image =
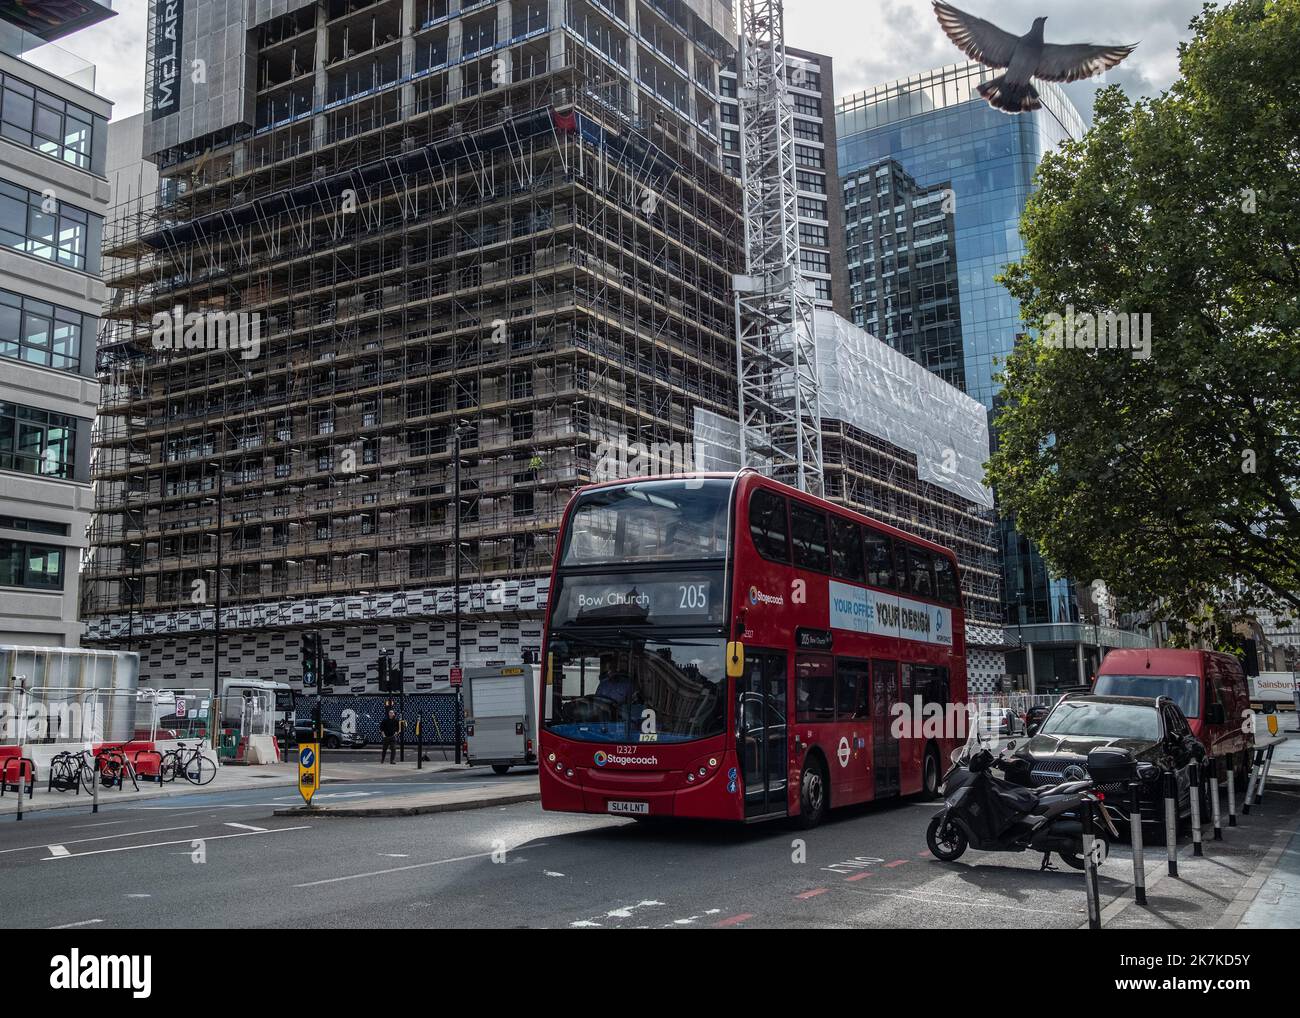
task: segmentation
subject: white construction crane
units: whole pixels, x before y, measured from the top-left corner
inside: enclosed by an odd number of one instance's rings
[[[739,0],[738,82],[746,271],[734,278],[739,399],[740,465],[756,467],[770,476],[817,495],[824,494],[821,425],[815,345],[815,307],[810,284],[802,277],[799,254],[794,118],[786,77],[783,0]]]

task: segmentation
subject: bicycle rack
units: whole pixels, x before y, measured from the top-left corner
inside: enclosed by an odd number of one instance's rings
[[[33,798],[36,768],[33,759],[25,757],[6,757],[0,765],[0,798],[9,790],[16,791],[20,797],[24,790],[23,776],[25,764],[28,778],[25,787],[29,799]],[[15,763],[19,765],[16,775],[17,780],[11,783],[8,778],[9,766]]]
[[[163,754],[156,749],[137,749],[133,755],[133,765],[137,781],[146,781],[157,782],[161,787],[163,783],[162,770]],[[156,774],[147,774],[140,771],[139,764],[141,756],[156,757],[158,766]]]

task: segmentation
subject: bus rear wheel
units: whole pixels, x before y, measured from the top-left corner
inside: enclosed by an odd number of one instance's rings
[[[828,786],[825,771],[819,759],[811,757],[805,763],[800,779],[800,815],[796,818],[798,826],[803,829],[810,829],[818,825],[824,817],[828,804]]]
[[[938,752],[935,747],[931,746],[927,750],[924,760],[922,794],[925,799],[932,800],[939,798],[939,788],[942,778],[940,771],[940,766]]]

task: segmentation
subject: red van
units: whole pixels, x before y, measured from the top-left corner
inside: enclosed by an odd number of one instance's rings
[[[1193,733],[1210,755],[1224,760],[1236,770],[1238,788],[1242,790],[1249,770],[1249,755],[1255,739],[1246,718],[1250,708],[1248,684],[1241,663],[1232,655],[1204,650],[1156,649],[1145,650],[1115,649],[1105,656],[1093,686],[1095,694],[1154,697],[1167,696],[1179,705],[1189,722]]]

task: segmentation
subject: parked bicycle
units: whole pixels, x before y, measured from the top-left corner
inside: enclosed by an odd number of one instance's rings
[[[216,769],[215,761],[203,754],[203,745],[200,741],[188,746],[185,742],[178,742],[177,747],[163,754],[160,770],[162,783],[173,781],[178,777],[183,777],[192,784],[205,785],[215,779]]]

